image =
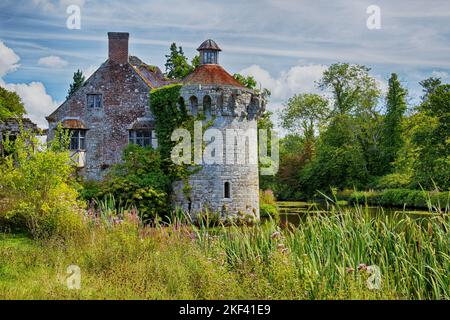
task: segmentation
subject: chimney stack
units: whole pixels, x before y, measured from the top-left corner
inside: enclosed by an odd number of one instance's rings
[[[109,61],[115,63],[120,64],[124,64],[128,63],[129,56],[128,53],[128,47],[129,33],[119,32],[108,32],[109,46]]]

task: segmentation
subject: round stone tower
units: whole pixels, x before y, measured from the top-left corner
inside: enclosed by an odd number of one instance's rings
[[[212,40],[207,40],[199,46],[201,65],[192,73],[183,80],[183,86],[180,93],[188,112],[194,116],[201,116],[204,134],[203,139],[204,148],[201,163],[201,168],[189,177],[190,192],[183,192],[183,182],[177,182],[174,187],[175,193],[174,199],[175,205],[193,214],[203,211],[218,212],[223,216],[230,214],[244,213],[251,214],[259,218],[259,194],[257,120],[265,108],[265,99],[259,92],[246,88],[219,65],[219,53],[222,49]]]

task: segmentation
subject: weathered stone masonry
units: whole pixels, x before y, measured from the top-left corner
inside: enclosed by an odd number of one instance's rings
[[[224,147],[223,152],[223,164],[204,164],[199,172],[189,176],[188,184],[192,187],[188,196],[183,191],[184,182],[177,182],[174,186],[174,200],[177,205],[187,211],[196,212],[208,210],[214,212],[219,212],[223,215],[240,212],[254,215],[259,218],[259,187],[258,166],[257,161],[251,164],[250,157],[257,159],[257,119],[265,109],[265,102],[261,95],[244,87],[218,65],[218,52],[220,48],[211,40],[207,40],[200,47],[201,60],[203,64],[185,79],[181,94],[189,113],[193,115],[204,114],[208,120],[215,119],[211,128],[218,129],[222,134]],[[231,146],[227,145],[226,136],[227,130],[240,130],[245,133],[249,129],[254,131],[255,135],[248,137],[242,148],[238,148],[237,141],[231,141]],[[228,164],[227,159],[229,148],[234,151],[235,160],[234,164]],[[237,163],[238,157],[245,159],[245,163]],[[208,54],[209,61],[203,56],[211,52],[215,54]],[[250,155],[250,151],[255,153]]]
[[[111,165],[119,161],[124,147],[128,144],[129,130],[138,127],[140,123],[152,129],[153,118],[148,106],[149,94],[152,87],[149,79],[143,77],[139,70],[139,66],[133,66],[128,60],[128,34],[116,33],[109,33],[109,58],[86,82],[75,94],[66,101],[53,113],[47,119],[49,123],[49,139],[53,139],[57,125],[61,123],[66,129],[80,129],[85,130],[85,165],[80,167],[80,174],[89,179],[101,179]],[[89,108],[87,102],[87,95],[101,95],[102,103],[100,108]],[[141,62],[134,57],[133,61]]]
[[[109,58],[86,82],[83,86],[47,118],[49,125],[48,139],[53,139],[59,122],[65,128],[72,130],[80,137],[73,145],[73,155],[79,157],[79,172],[87,179],[102,179],[110,166],[119,161],[124,147],[133,139],[138,139],[142,143],[151,139],[151,145],[155,147],[157,143],[154,128],[154,117],[148,106],[150,89],[174,82],[166,79],[157,67],[148,66],[136,57],[128,57],[128,33],[108,33],[109,41]],[[264,111],[265,105],[264,99],[257,93],[244,87],[218,64],[218,53],[220,49],[214,41],[208,39],[199,48],[202,64],[182,82],[181,95],[190,114],[204,113],[208,119],[214,118],[213,128],[223,131],[227,129],[256,129],[258,116]],[[257,162],[243,164],[218,164],[204,165],[200,171],[190,176],[188,182],[192,188],[188,196],[183,191],[183,182],[175,182],[173,200],[175,205],[194,212],[207,209],[224,213],[236,213],[240,211],[259,216],[259,187]],[[257,142],[256,136],[249,138],[248,144],[255,146]],[[237,150],[240,156],[248,157],[244,148]],[[152,136],[142,135],[143,131]]]

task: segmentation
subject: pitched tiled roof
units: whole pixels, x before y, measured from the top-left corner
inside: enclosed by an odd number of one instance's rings
[[[227,85],[244,88],[245,87],[219,65],[213,64],[206,64],[198,66],[190,75],[188,75],[183,81],[184,84],[190,84],[213,85]]]
[[[161,71],[157,66],[153,66],[143,63],[138,57],[130,56],[129,62],[142,79],[143,79],[150,88],[154,88],[164,86],[173,83],[173,81],[165,77]]]

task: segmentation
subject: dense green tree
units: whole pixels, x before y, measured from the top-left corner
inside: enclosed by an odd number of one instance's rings
[[[324,121],[329,115],[328,100],[317,94],[298,94],[289,99],[280,113],[280,124],[283,128],[292,132],[300,133],[302,135],[308,140],[312,141],[318,128],[318,125]]]
[[[274,128],[274,125],[272,121],[272,117],[273,113],[269,111],[265,111],[258,120],[257,126],[258,130],[266,130],[267,134],[267,153],[269,157],[272,151],[271,144],[271,133]],[[269,189],[274,189],[275,180],[275,176],[269,175],[259,175],[260,185],[260,189],[264,190]],[[260,158],[259,167],[264,166],[261,162],[262,160],[264,163],[264,160]],[[259,151],[259,142],[258,143],[258,153]]]
[[[190,64],[181,46],[177,47],[176,43],[172,43],[169,50],[170,50],[169,54],[165,56],[166,58],[165,68],[166,70],[166,76],[171,79],[182,79],[192,72],[200,63],[200,59],[198,55],[193,58]]]
[[[437,87],[441,85],[441,79],[436,77],[430,77],[418,83],[422,86],[422,88],[424,95],[421,97],[423,101],[427,100],[428,95],[434,92]]]
[[[329,191],[331,187],[336,187],[341,189],[346,188],[361,187],[367,184],[369,176],[366,159],[363,150],[353,129],[354,123],[354,119],[348,115],[338,115],[332,119],[327,127],[321,134],[316,145],[316,155],[313,160],[303,169],[300,175],[301,188],[307,195],[311,196],[318,190],[325,192]]]
[[[301,174],[306,165],[308,165],[314,156],[314,142],[307,140],[303,137],[297,134],[289,134],[280,140],[280,163],[279,170],[276,176],[276,184],[274,190],[277,197],[281,199],[286,199],[293,200],[301,198],[305,196],[302,186]]]
[[[83,71],[78,70],[74,73],[73,77],[73,81],[69,88],[67,97],[65,98],[67,99],[75,93],[80,87],[84,85],[85,81],[85,77],[82,72]]]
[[[23,104],[19,96],[15,92],[11,92],[1,87],[0,88],[0,123],[8,119],[13,118],[19,118],[23,116],[26,112]]]
[[[442,189],[447,190],[450,188],[450,90],[450,84],[443,84],[435,87],[425,95],[425,99],[419,108],[422,117],[422,121],[414,132],[412,140],[417,149],[418,154],[414,164],[414,181],[427,188],[433,188],[434,184]]]
[[[323,73],[323,77],[317,82],[320,89],[331,92],[334,100],[334,112],[340,114],[346,114],[355,112],[358,110],[372,110],[377,103],[380,93],[379,89],[374,78],[369,75],[370,68],[360,65],[351,65],[347,63],[337,63],[332,65]]]
[[[382,169],[384,174],[393,172],[393,164],[397,157],[399,151],[402,147],[404,143],[404,140],[402,136],[402,121],[407,108],[405,100],[407,92],[401,85],[396,74],[394,72],[389,80],[389,87],[386,99],[386,114],[383,123],[381,143],[381,158],[383,167]]]
[[[367,184],[370,178],[379,171],[377,158],[379,139],[381,128],[380,114],[376,109],[380,91],[374,78],[368,74],[370,69],[359,65],[344,64],[332,64],[324,73],[322,78],[318,83],[319,88],[331,94],[333,99],[333,107],[326,127],[322,128],[316,147],[315,155],[311,162],[301,171],[301,184],[304,191],[311,195],[317,190],[328,191],[330,187],[346,188],[356,186],[363,186]]]

